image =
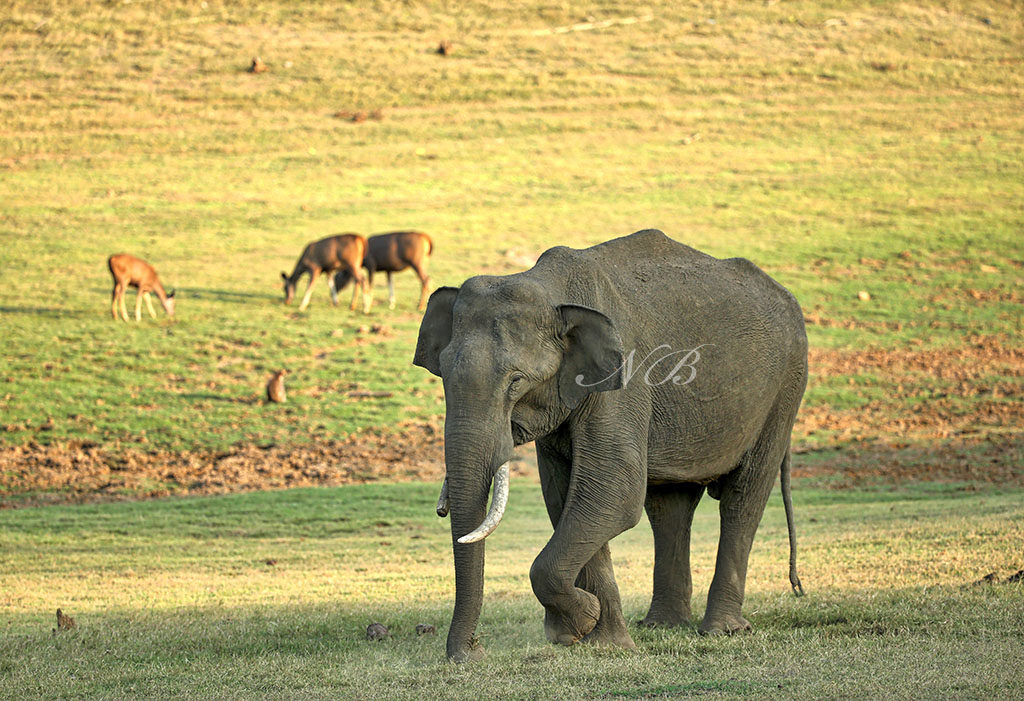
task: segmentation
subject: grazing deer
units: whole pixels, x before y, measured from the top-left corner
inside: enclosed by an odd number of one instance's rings
[[[166,293],[154,268],[146,262],[129,254],[116,254],[109,257],[108,265],[114,281],[111,310],[113,318],[117,320],[118,316],[117,309],[119,304],[124,322],[129,320],[125,302],[125,294],[128,287],[137,287],[135,318],[137,322],[141,320],[141,305],[144,298],[151,316],[156,319],[156,314],[149,295],[151,291],[158,296],[165,311],[169,317],[173,317],[175,309],[174,291]]]
[[[421,281],[422,289],[418,308],[421,312],[426,308],[429,286],[429,278],[426,273],[428,258],[432,253],[433,246],[431,238],[427,234],[417,231],[402,231],[371,236],[368,240],[367,252],[362,264],[367,270],[367,287],[372,298],[373,275],[379,271],[386,272],[389,292],[389,309],[395,309],[395,295],[392,274],[410,267],[415,271]],[[341,291],[353,278],[348,270],[340,270],[335,277],[335,288]]]
[[[310,243],[305,247],[290,276],[280,273],[284,281],[285,304],[290,304],[294,296],[298,281],[304,274],[309,273],[310,280],[299,309],[304,312],[310,301],[314,282],[322,272],[326,275],[332,301],[336,305],[338,299],[334,273],[339,270],[346,271],[359,282],[354,290],[350,309],[354,312],[360,288],[363,290],[363,299],[364,313],[369,313],[372,298],[367,292],[366,277],[362,274],[360,263],[366,254],[367,241],[363,236],[356,234],[341,234]]]

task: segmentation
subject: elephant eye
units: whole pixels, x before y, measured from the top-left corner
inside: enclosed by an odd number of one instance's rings
[[[520,373],[517,373],[512,375],[510,379],[508,388],[510,392],[515,389],[525,380],[525,376]]]

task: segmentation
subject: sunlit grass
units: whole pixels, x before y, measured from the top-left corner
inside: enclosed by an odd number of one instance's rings
[[[335,694],[417,699],[427,687],[439,698],[467,698],[471,693],[497,698],[583,698],[618,690],[630,697],[665,686],[795,698],[886,693],[894,697],[1012,694],[1022,687],[1012,668],[1019,662],[1024,595],[1019,585],[970,586],[989,571],[1004,579],[1020,567],[1021,494],[927,488],[862,493],[797,490],[801,576],[809,595],[797,600],[788,590],[785,522],[777,493],[769,506],[751,558],[746,613],[757,629],[753,635],[717,640],[698,637],[693,630],[632,630],[640,652],[553,648],[543,640],[542,610],[529,589],[528,566],[551,532],[536,483],[519,480],[513,487],[510,510],[489,543],[485,604],[479,630],[489,658],[468,672],[442,662],[452,596],[450,541],[447,525],[431,513],[437,485],[381,485],[0,512],[3,677],[0,696],[155,695],[180,698]],[[650,531],[645,522],[611,543],[627,619],[637,621],[646,613],[653,562]],[[695,613],[701,613],[713,568],[718,522],[716,504],[708,498],[698,510],[694,530]],[[381,644],[365,641],[365,626],[375,620],[388,625],[393,637]],[[76,617],[77,629],[51,637],[56,607]],[[413,628],[421,621],[437,625],[438,636],[417,637]],[[32,691],[39,676],[52,678],[45,691]],[[957,661],[938,672],[936,660]]]
[[[583,246],[650,226],[717,256],[748,256],[793,290],[807,311],[824,320],[808,330],[817,347],[956,347],[966,336],[1020,336],[1021,128],[1020,26],[1010,5],[868,7],[853,3],[782,3],[736,8],[670,3],[578,9],[540,5],[509,9],[481,1],[455,10],[436,3],[389,7],[267,4],[258,9],[213,3],[48,4],[15,2],[2,11],[3,63],[0,264],[9,274],[0,294],[5,337],[1,403],[9,442],[78,438],[168,447],[223,446],[252,440],[307,441],[321,424],[334,435],[440,414],[439,387],[409,364],[417,327],[415,279],[400,274],[398,313],[378,307],[369,319],[327,306],[323,288],[306,315],[280,307],[279,271],[290,268],[305,241],[338,232],[420,227],[438,242],[431,270],[435,284],[456,284],[477,272],[502,273],[520,269],[505,253],[534,254],[555,244]],[[181,296],[176,323],[144,321],[140,329],[109,322],[107,255],[123,249],[149,259]],[[281,412],[265,412],[252,404],[270,371],[290,367],[296,403]],[[654,16],[649,22],[557,35],[533,32],[580,21],[580,14],[604,17]],[[375,402],[339,402],[338,388],[351,386],[399,394]],[[366,322],[391,325],[391,337],[365,345],[355,331]],[[354,124],[334,114],[381,108],[383,119]],[[255,53],[271,66],[266,74],[244,72]],[[449,58],[432,53],[441,37],[457,47]],[[53,430],[35,431],[52,416]]]

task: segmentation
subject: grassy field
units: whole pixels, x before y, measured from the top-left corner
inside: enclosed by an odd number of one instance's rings
[[[634,653],[588,647],[558,648],[544,642],[541,608],[529,589],[528,566],[551,532],[536,481],[515,482],[508,516],[488,541],[488,577],[479,634],[488,653],[481,664],[458,668],[444,662],[444,640],[451,608],[451,557],[447,524],[431,513],[437,485],[406,483],[0,512],[0,698],[552,698],[658,698],[694,696],[805,699],[838,698],[1019,698],[1024,689],[1024,585],[1000,583],[1021,566],[1024,490],[972,494],[922,486],[895,494],[888,491],[800,491],[801,576],[809,595],[799,600],[788,591],[785,519],[778,494],[771,502],[752,555],[746,609],[754,634],[709,640],[690,629],[631,629],[640,650]],[[628,620],[640,620],[649,604],[653,550],[646,522],[612,542],[612,551]],[[717,540],[717,507],[709,500],[698,510],[694,530],[695,613],[702,613]],[[52,634],[57,606],[76,619],[76,629]],[[379,643],[364,639],[371,621],[389,626],[391,638]],[[438,635],[418,637],[413,630],[421,621],[437,626]],[[970,585],[991,571],[998,576],[995,585]]]
[[[279,271],[290,269],[306,241],[342,231],[377,232],[414,226],[435,236],[434,283],[457,284],[472,274],[519,271],[523,259],[556,244],[584,246],[650,226],[717,256],[748,256],[795,292],[808,314],[812,346],[821,352],[861,349],[956,349],[987,341],[1020,354],[1024,182],[1022,27],[1015,3],[927,3],[922,6],[794,2],[724,5],[666,2],[642,4],[469,4],[263,3],[257,8],[212,2],[48,3],[13,1],[0,10],[0,312],[4,335],[0,397],[7,445],[74,440],[157,449],[300,443],[437,417],[443,411],[439,383],[409,364],[418,324],[415,277],[399,275],[399,310],[378,305],[369,317],[330,307],[323,288],[306,314],[282,306]],[[180,296],[176,320],[124,325],[110,321],[108,254],[125,250],[149,259]],[[857,414],[874,399],[892,416],[913,400],[874,367],[831,373],[813,365],[807,404]],[[952,414],[973,416],[1021,394],[1020,371],[1005,359],[967,384],[919,373],[908,384],[953,398]],[[260,405],[263,383],[279,367],[290,368],[291,402],[282,408]],[[644,20],[590,31],[550,32],[588,18]],[[833,444],[837,430],[797,436],[809,445]],[[355,123],[345,114],[376,110],[381,118]],[[264,74],[245,71],[256,54],[270,67]],[[434,52],[441,38],[454,42],[451,56]],[[885,432],[876,425],[859,432],[870,440]],[[352,392],[394,392],[368,401]],[[988,433],[993,427],[976,419],[967,428]],[[379,323],[385,333],[358,332]]]
[[[656,698],[678,696],[781,698],[1019,698],[1024,605],[1021,584],[969,585],[991,571],[1000,582],[1021,567],[1024,479],[1024,72],[1022,7],[1014,1],[893,3],[789,0],[748,3],[285,2],[7,1],[0,15],[0,698]],[[439,428],[444,409],[440,382],[410,364],[418,327],[418,281],[398,275],[398,309],[378,303],[368,316],[331,306],[323,282],[306,313],[282,305],[281,280],[308,241],[336,233],[420,228],[434,237],[433,283],[456,285],[475,273],[514,273],[552,245],[585,246],[651,226],[717,257],[747,256],[792,290],[806,310],[812,376],[794,435],[797,509],[805,600],[788,594],[784,521],[775,495],[754,548],[746,609],[756,633],[728,639],[702,639],[692,630],[634,631],[640,653],[547,646],[526,573],[550,531],[534,478],[516,478],[509,515],[492,538],[481,632],[489,655],[483,664],[457,668],[442,661],[452,594],[448,526],[431,515],[438,483],[375,484],[150,501],[5,509],[35,503],[353,481],[442,470]],[[179,296],[177,316],[127,324],[110,320],[108,255],[122,250],[149,259]],[[642,524],[612,545],[628,618],[645,613],[652,565],[649,528]],[[700,613],[712,570],[717,517],[706,502],[695,522],[695,610]],[[282,366],[290,369],[287,404],[264,404],[263,383]],[[362,635],[374,619],[391,627],[392,639],[371,645]],[[51,635],[57,606],[78,620],[76,629]],[[415,637],[418,622],[434,623],[439,636]],[[246,71],[257,54],[270,70]]]

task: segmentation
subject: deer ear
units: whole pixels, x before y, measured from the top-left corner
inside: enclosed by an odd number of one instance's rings
[[[559,396],[563,404],[570,410],[575,409],[586,396],[593,392],[614,390],[622,387],[622,369],[624,362],[624,353],[622,343],[612,321],[601,312],[579,305],[566,304],[557,307],[563,325],[559,336],[565,341],[565,349],[558,375]]]
[[[440,376],[439,353],[451,342],[452,328],[452,311],[459,289],[451,287],[440,287],[430,297],[421,324],[413,364],[426,369],[436,376]]]
[[[172,289],[167,295],[168,298],[172,298],[175,296],[176,290],[174,289]]]
[[[285,272],[281,272],[281,276],[284,281],[286,282],[288,281],[288,277],[286,273]]]

